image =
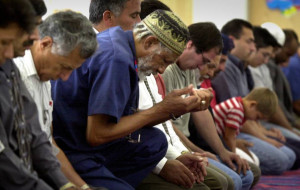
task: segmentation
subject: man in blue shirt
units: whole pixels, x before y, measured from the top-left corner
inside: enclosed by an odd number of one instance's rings
[[[96,186],[102,186],[112,189],[132,189],[150,172],[166,153],[167,144],[164,134],[158,130],[150,127],[165,120],[179,116],[187,112],[201,109],[200,100],[191,87],[175,91],[166,97],[164,101],[145,111],[138,111],[138,79],[143,80],[144,76],[150,73],[160,73],[181,54],[188,39],[188,30],[181,20],[170,12],[158,10],[151,14],[140,23],[136,25],[133,31],[124,31],[119,27],[111,28],[98,34],[99,49],[92,58],[87,61],[79,68],[73,72],[67,82],[57,81],[52,84],[52,93],[55,106],[54,111],[54,136],[59,146],[63,149],[76,170],[87,183]],[[189,98],[181,98],[182,94],[190,94]],[[151,61],[143,61],[146,59]]]

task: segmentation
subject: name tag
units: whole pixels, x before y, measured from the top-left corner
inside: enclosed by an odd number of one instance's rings
[[[0,153],[5,149],[4,145],[0,139]]]

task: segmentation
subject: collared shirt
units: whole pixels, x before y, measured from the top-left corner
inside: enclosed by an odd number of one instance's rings
[[[137,110],[138,96],[138,77],[134,65],[136,58],[136,53],[132,31],[124,31],[119,27],[114,27],[97,34],[97,39],[99,47],[93,56],[84,62],[78,69],[74,70],[67,81],[56,80],[52,82],[52,97],[55,105],[53,113],[53,134],[58,145],[68,154],[69,151],[83,152],[88,151],[97,151],[102,150],[114,143],[120,142],[121,138],[114,141],[94,147],[90,146],[87,142],[86,137],[87,118],[91,115],[100,114],[110,115],[117,123],[122,116],[131,115]]]
[[[167,94],[171,92],[172,90],[177,89],[181,89],[186,87],[191,84],[193,84],[195,88],[197,87],[195,75],[195,70],[189,70],[183,71],[179,68],[177,64],[170,64],[166,69],[162,76],[164,80],[166,88],[166,92]],[[190,113],[186,113],[179,118],[174,121],[173,123],[183,132],[185,136],[189,137],[190,135],[188,127],[190,117]]]
[[[255,88],[260,87],[265,87],[270,89],[273,90],[273,83],[270,75],[270,71],[267,65],[265,64],[263,64],[257,67],[254,67],[248,66],[249,70],[250,69],[254,82],[254,86]]]
[[[35,102],[38,110],[38,113],[40,125],[43,131],[46,132],[48,138],[52,143],[52,139],[51,130],[52,120],[53,102],[51,96],[51,86],[50,81],[45,81],[47,82],[40,81],[40,79],[37,73],[31,52],[30,50],[26,50],[25,55],[24,57],[15,58],[14,61],[16,64],[20,72],[22,80],[23,80],[28,90]]]
[[[235,97],[239,96],[244,97],[249,93],[247,74],[242,70],[243,63],[236,57],[230,54],[226,62],[225,70],[221,72],[214,78],[213,77],[212,84],[213,88],[216,92],[217,99],[218,103],[222,102],[228,99],[228,98]],[[224,87],[226,87],[225,91]]]
[[[240,129],[245,121],[244,114],[244,108],[243,104],[242,99],[241,97],[234,97],[220,103],[216,105],[213,109],[214,117],[216,125],[216,128],[219,135],[224,136],[225,131],[225,127],[233,128],[237,131],[237,135],[239,133]]]
[[[6,137],[5,149],[3,151],[13,152],[15,159],[11,156],[7,157],[6,154],[0,153],[0,179],[2,180],[0,184],[0,189],[53,189],[43,181],[46,180],[54,189],[58,189],[62,186],[67,183],[67,180],[61,171],[58,161],[52,153],[51,147],[49,141],[39,125],[36,106],[20,77],[19,72],[12,60],[8,60],[4,65],[0,66],[0,121],[4,124],[0,126],[4,128]],[[19,86],[19,96],[21,96],[23,104],[24,118],[26,122],[25,125],[31,137],[31,142],[30,144],[31,152],[30,152],[33,164],[33,169],[39,174],[31,173],[23,167],[18,152],[19,148],[17,143],[18,139],[14,130],[14,120],[16,116],[16,110],[13,105],[13,98],[10,90],[14,87],[11,80],[12,70],[16,75],[16,81]],[[43,175],[43,179],[38,177]]]
[[[182,151],[188,151],[187,149],[182,143],[179,138],[176,134],[173,128],[172,124],[169,120],[165,122],[167,127],[167,131],[165,130],[163,125],[161,123],[153,127],[155,127],[161,130],[166,136],[168,143],[168,147],[166,155],[158,164],[153,171],[154,173],[159,174],[161,170],[165,164],[168,159],[172,159],[173,160],[180,156]],[[139,109],[141,110],[145,110],[150,108],[154,105],[152,101],[151,96],[144,82],[140,80],[139,85],[139,94],[140,92],[139,101]],[[148,85],[154,98],[156,103],[158,103],[162,101],[162,97],[161,96],[158,92],[158,88],[156,82],[156,81],[153,75],[147,76]]]
[[[248,67],[245,67],[245,63],[239,59],[235,56],[231,54],[229,54],[228,57],[228,59],[230,59],[234,65],[238,67],[241,72],[242,73],[246,75],[249,92],[250,91],[253,89],[254,85],[253,77],[252,76],[250,71]]]
[[[300,57],[298,53],[295,54],[295,55],[291,57],[289,61],[289,65],[286,67],[282,67],[282,70],[289,82],[292,94],[293,101],[297,101],[300,100],[300,90],[299,86],[300,82]]]

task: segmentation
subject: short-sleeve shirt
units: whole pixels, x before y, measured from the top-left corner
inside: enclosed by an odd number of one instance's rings
[[[244,114],[244,109],[241,97],[234,97],[218,104],[213,108],[214,116],[215,121],[217,130],[219,134],[219,135],[223,136],[225,131],[225,127],[229,127],[235,129],[238,135],[240,129],[245,121]]]
[[[37,73],[30,49],[25,51],[25,56],[23,57],[19,57],[14,59],[14,61],[20,72],[22,80],[23,80],[29,92],[36,104],[38,110],[38,114],[40,125],[42,129],[47,135],[51,143],[52,141],[52,136],[51,132],[52,120],[53,102],[51,96],[51,86],[50,81],[41,81]]]
[[[164,80],[167,94],[176,89],[181,89],[186,87],[191,84],[193,84],[196,89],[197,83],[196,85],[195,70],[189,70],[183,71],[179,68],[177,64],[172,64],[167,67],[165,71],[162,75],[163,79]],[[179,118],[172,122],[184,133],[185,136],[189,137],[190,135],[188,127],[190,118],[190,113],[186,113]],[[188,95],[183,95],[183,99],[184,98]]]
[[[134,64],[136,59],[133,35],[132,31],[124,31],[119,27],[114,27],[97,34],[97,39],[99,47],[94,55],[89,59],[79,68],[73,71],[69,79],[65,82],[59,80],[52,83],[52,97],[55,105],[53,115],[54,136],[57,143],[64,151],[86,151],[99,150],[106,147],[110,144],[115,143],[120,141],[120,139],[95,147],[89,146],[86,140],[87,117],[92,115],[99,114],[104,114],[112,117],[116,123],[121,117],[132,114],[137,110],[138,98],[138,78]]]
[[[299,86],[300,80],[300,74],[299,76],[300,70],[300,56],[296,53],[295,55],[291,57],[289,61],[289,65],[287,67],[283,67],[282,70],[287,78],[291,88],[292,95],[293,101],[297,101],[300,100],[300,90]]]

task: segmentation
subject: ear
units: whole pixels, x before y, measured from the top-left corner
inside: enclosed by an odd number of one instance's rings
[[[251,108],[256,108],[257,104],[257,101],[253,100],[249,100],[249,104]]]
[[[229,38],[233,41],[236,39],[233,35],[228,35]]]
[[[111,27],[113,22],[112,20],[112,16],[113,16],[111,11],[107,10],[105,12],[104,10],[103,17],[103,21],[105,24],[105,26]]]
[[[53,44],[53,41],[51,37],[49,36],[47,36],[41,39],[40,40],[40,44],[39,42],[40,49],[45,50],[43,49],[51,48]]]
[[[147,36],[143,43],[144,49],[147,50],[151,49],[151,48],[159,43],[159,41],[156,37],[152,36],[148,36],[148,38]]]
[[[188,49],[192,47],[193,45],[192,39],[191,41],[190,39],[187,43],[186,48]]]

